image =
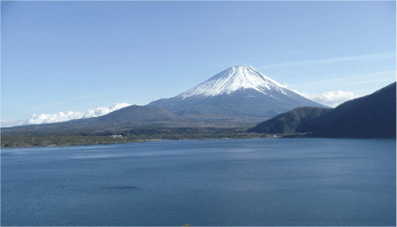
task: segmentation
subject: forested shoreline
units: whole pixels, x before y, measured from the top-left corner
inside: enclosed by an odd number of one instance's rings
[[[142,128],[138,129],[133,129],[126,131],[114,131],[92,132],[69,134],[39,134],[17,135],[4,135],[1,139],[1,148],[28,147],[66,146],[81,145],[113,144],[124,143],[130,143],[163,140],[189,140],[212,139],[237,139],[260,138],[274,138],[288,136],[301,136],[304,134],[282,134],[260,133],[247,133],[245,128]]]

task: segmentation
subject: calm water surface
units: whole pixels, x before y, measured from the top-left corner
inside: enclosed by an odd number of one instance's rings
[[[251,139],[243,140],[167,141],[115,145],[6,149],[1,150],[1,225],[37,225],[41,226],[56,225],[68,226],[105,225],[164,225],[181,226],[186,223],[197,225],[317,225],[338,226],[357,225],[361,226],[396,225],[396,140],[323,139]]]

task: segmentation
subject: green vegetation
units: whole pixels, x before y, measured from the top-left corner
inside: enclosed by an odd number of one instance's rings
[[[281,114],[269,120],[260,123],[254,127],[248,130],[248,132],[267,133],[294,133],[298,132],[303,133],[308,132],[312,132],[315,125],[311,125],[310,123],[315,122],[316,119],[323,115],[327,113],[331,110],[330,108],[310,107],[298,107],[286,113]]]
[[[2,137],[1,140],[1,148],[14,147],[32,147],[55,146],[65,146],[78,145],[99,144],[122,143],[133,142],[137,142],[131,139],[123,138],[112,138],[108,136],[89,136],[73,135],[71,136],[24,136]]]
[[[312,132],[307,136],[314,137],[337,138],[396,138],[396,82],[395,82],[369,95],[348,101],[340,105],[333,109],[310,107],[300,107],[260,123],[254,127],[247,130],[247,132],[266,133],[307,133]]]
[[[272,138],[284,136],[280,134],[254,133],[246,133],[246,128],[170,128],[149,127],[145,128],[133,129],[126,131],[107,131],[86,133],[64,134],[51,135],[47,133],[46,134],[26,135],[3,135],[1,139],[1,148],[24,147],[64,146],[81,145],[110,144],[140,142],[162,140],[167,140],[220,139],[235,139],[258,138]],[[113,138],[112,135],[121,135],[123,138]]]

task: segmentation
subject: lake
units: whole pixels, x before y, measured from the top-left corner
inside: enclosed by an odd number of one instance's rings
[[[396,226],[396,140],[301,138],[297,139],[256,139],[220,140],[164,141],[127,144],[61,147],[1,149],[1,225],[72,226],[106,225],[115,226],[160,225],[181,226],[187,223],[193,226],[225,225],[286,226],[296,225],[357,226]]]

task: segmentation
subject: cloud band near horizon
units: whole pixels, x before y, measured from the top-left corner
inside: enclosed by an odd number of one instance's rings
[[[10,127],[26,125],[40,124],[44,124],[62,122],[78,119],[97,117],[105,115],[109,113],[117,110],[132,105],[128,103],[118,103],[110,107],[99,107],[95,109],[90,109],[82,113],[77,111],[73,111],[61,112],[53,114],[38,114],[40,115],[33,114],[29,119],[25,120],[5,119],[1,119],[1,127]],[[325,92],[321,94],[309,94],[300,92],[293,90],[295,92],[311,100],[328,106],[335,107],[340,104],[344,102],[356,98],[361,96],[353,93],[354,92],[344,91],[333,91]]]
[[[29,119],[25,120],[5,119],[1,119],[1,127],[9,127],[27,125],[38,124],[42,124],[62,122],[78,119],[97,117],[105,115],[109,113],[131,105],[132,104],[126,103],[118,103],[110,107],[99,107],[95,109],[90,109],[83,113],[76,111],[59,112],[54,114],[38,114],[40,115],[33,114]]]
[[[354,93],[349,91],[341,91],[343,90],[325,92],[321,94],[309,94],[292,90],[295,92],[301,95],[306,98],[319,103],[325,105],[329,106],[333,108],[349,100],[351,100],[360,97],[360,95]]]

